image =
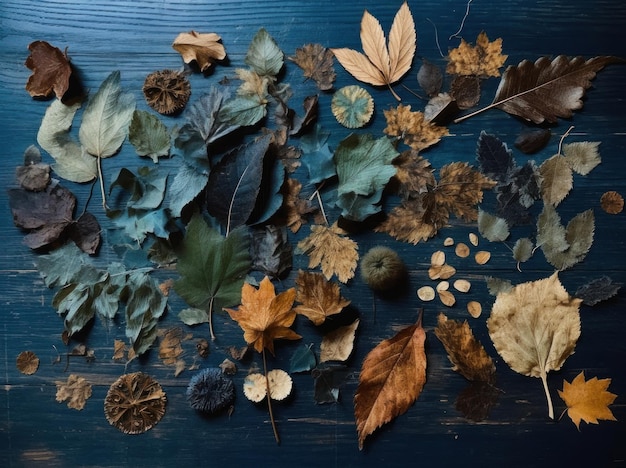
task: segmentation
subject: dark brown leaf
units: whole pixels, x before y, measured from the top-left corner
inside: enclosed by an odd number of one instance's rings
[[[67,227],[69,236],[82,251],[89,254],[95,254],[100,244],[100,236],[101,228],[95,216],[88,212],[85,212],[74,222]]]
[[[443,74],[440,67],[424,59],[419,69],[417,75],[417,80],[421,88],[426,92],[429,97],[433,97],[440,93],[443,81]]]
[[[44,41],[33,41],[28,47],[30,54],[25,63],[26,67],[34,72],[29,76],[26,86],[26,89],[32,97],[43,98],[47,98],[54,94],[58,99],[62,99],[70,85],[70,77],[72,72],[69,60],[66,53]]]
[[[457,75],[451,83],[449,93],[452,99],[454,99],[459,109],[468,109],[478,104],[481,96],[481,89],[480,80],[477,76],[471,75]]]
[[[319,44],[308,44],[295,50],[295,56],[288,58],[297,64],[303,71],[305,77],[313,79],[320,90],[327,91],[332,89],[336,76],[333,66],[333,53],[328,49]]]
[[[514,143],[515,147],[526,154],[532,154],[538,152],[546,146],[551,137],[551,131],[548,129],[534,129],[522,132],[516,139]]]
[[[500,394],[500,390],[489,383],[477,381],[472,382],[459,393],[455,402],[455,406],[458,411],[462,413],[464,417],[473,421],[481,421],[487,418],[492,408],[496,404]]]

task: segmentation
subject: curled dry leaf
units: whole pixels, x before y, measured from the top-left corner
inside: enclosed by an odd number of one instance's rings
[[[19,371],[23,374],[27,375],[31,375],[35,373],[39,366],[40,360],[34,352],[30,351],[24,351],[19,353],[16,359],[16,366]]]
[[[189,81],[185,75],[177,71],[171,70],[161,70],[149,74],[146,78],[142,89],[147,103],[151,108],[160,113],[168,115],[176,113],[182,110],[186,105],[189,99],[191,93],[191,89]]]
[[[352,324],[337,329],[326,334],[323,339],[321,345],[320,362],[333,361],[346,361],[351,354],[354,346],[355,334],[361,320],[356,319]]]
[[[114,360],[119,360],[123,359],[127,351],[127,348],[125,342],[121,340],[116,339],[115,341],[114,339],[114,350],[112,358]]]
[[[188,33],[180,33],[173,42],[172,47],[181,54],[184,62],[188,64],[195,61],[200,69],[201,72],[205,72],[216,61],[223,60],[226,56],[226,50],[221,42],[221,37],[214,33],[199,33],[193,30]]]
[[[92,385],[84,378],[74,374],[69,374],[67,381],[56,381],[57,390],[56,395],[56,401],[59,402],[67,401],[67,407],[81,411],[84,407],[87,399],[91,398],[92,392]]]
[[[448,55],[449,61],[446,69],[446,73],[458,75],[473,75],[479,77],[496,77],[500,76],[499,69],[502,67],[508,56],[502,54],[502,39],[500,38],[490,42],[486,33],[483,30],[478,36],[474,47],[468,44],[465,40],[461,39],[461,43],[457,48],[450,50]]]
[[[559,395],[567,405],[567,414],[578,429],[581,420],[593,424],[598,424],[598,420],[617,420],[608,406],[612,404],[617,397],[617,395],[607,391],[608,387],[611,382],[611,378],[603,379],[599,379],[595,377],[585,381],[584,371],[581,371],[574,379],[571,383],[563,380],[563,390],[558,391]]]
[[[35,41],[27,45],[30,53],[25,63],[26,67],[34,72],[29,76],[26,86],[26,89],[32,97],[41,98],[47,98],[54,94],[60,101],[70,87],[70,79],[72,71],[69,59],[66,53],[44,41]]]
[[[328,316],[340,313],[346,306],[350,304],[350,301],[342,297],[339,285],[328,281],[321,273],[307,272],[300,270],[295,281],[296,285],[296,301],[302,303],[294,308],[297,313],[305,316],[316,325],[322,325]]]
[[[388,135],[400,138],[415,151],[420,151],[429,147],[440,141],[441,137],[448,135],[449,133],[447,128],[435,124],[427,120],[421,111],[411,112],[411,105],[398,105],[396,108],[383,111],[386,119],[387,125],[383,132]]]
[[[110,424],[126,434],[137,434],[142,433],[150,429],[159,422],[165,413],[166,395],[159,383],[150,376],[141,372],[125,374],[118,378],[110,387],[105,398],[104,407],[105,416]]]
[[[622,212],[624,207],[624,200],[623,196],[619,193],[615,191],[609,191],[604,193],[601,197],[600,202],[602,208],[606,213],[613,214],[618,214]]]

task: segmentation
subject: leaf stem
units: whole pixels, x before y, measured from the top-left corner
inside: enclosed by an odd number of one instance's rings
[[[106,201],[106,195],[105,191],[103,175],[102,168],[102,159],[103,158],[99,157],[97,159],[97,163],[98,177],[101,191],[103,208],[106,210],[110,209],[108,208]]]
[[[391,86],[391,84],[387,83],[387,85],[390,91],[396,100],[400,102],[401,101],[402,101],[401,97],[395,92]]]
[[[547,400],[548,406],[548,415],[550,419],[554,419],[554,413],[553,406],[550,394],[547,383],[547,374],[543,371],[540,377],[542,381]]]
[[[329,225],[323,205],[323,204],[319,190],[318,190],[315,192],[317,197],[321,212],[324,219],[325,223],[327,226]]]
[[[208,318],[208,322],[212,341],[216,341],[216,337],[213,330],[212,317],[213,310],[214,296],[212,296],[209,303]]]
[[[266,355],[264,347],[262,352],[264,372],[266,379],[266,388],[268,407],[270,419],[275,439],[278,445],[280,444],[280,440],[274,419],[271,401],[270,392],[270,387],[269,380],[267,377],[268,371],[267,373]]]
[[[558,154],[562,154],[562,147],[564,139],[565,139],[574,128],[574,126],[570,126],[568,130],[563,134],[559,142],[558,151],[557,155]]]

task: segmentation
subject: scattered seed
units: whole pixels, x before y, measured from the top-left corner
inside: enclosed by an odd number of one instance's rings
[[[417,291],[418,298],[423,301],[432,301],[435,297],[435,290],[430,286],[422,286],[424,287],[420,287]]]
[[[471,287],[471,283],[468,281],[464,279],[457,279],[453,284],[454,288],[458,291],[463,293],[467,293],[469,291]]]
[[[621,194],[615,191],[608,191],[602,195],[600,201],[602,209],[607,213],[612,214],[617,214],[623,211],[624,205],[624,200]]]
[[[449,285],[450,286],[448,281],[440,281],[436,287],[436,289],[438,292],[442,291],[446,291],[449,289]]]
[[[470,250],[468,246],[466,244],[462,243],[458,243],[455,248],[455,252],[458,257],[463,258],[469,256]]]
[[[470,243],[474,246],[478,246],[479,242],[479,240],[478,236],[474,233],[469,233],[469,239]]]
[[[450,265],[446,264],[444,264],[441,268],[438,278],[444,280],[451,278],[456,272],[456,269]]]
[[[446,246],[450,246],[454,245],[454,239],[452,237],[448,237],[444,240],[443,245]]]
[[[431,266],[428,271],[429,278],[432,280],[439,279],[441,274],[442,266]]]
[[[478,264],[482,265],[486,264],[489,260],[491,256],[490,252],[486,251],[480,251],[475,254],[475,260]]]
[[[452,307],[455,303],[456,301],[454,296],[451,292],[447,291],[443,290],[445,291],[440,291],[438,292],[440,301],[445,305],[449,307]]]
[[[469,301],[467,305],[467,309],[469,313],[473,318],[477,318],[481,315],[482,309],[482,307],[480,303],[475,301]]]
[[[442,251],[435,251],[431,256],[431,265],[434,266],[441,266],[445,264],[445,253]]]

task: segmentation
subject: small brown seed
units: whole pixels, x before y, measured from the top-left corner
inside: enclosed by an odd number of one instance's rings
[[[469,313],[473,318],[477,318],[481,315],[482,309],[482,307],[480,303],[475,301],[469,301],[467,305],[467,309]]]
[[[445,264],[445,253],[442,251],[435,251],[431,256],[431,265],[434,266],[441,266]]]
[[[428,271],[429,278],[432,280],[439,279],[442,267],[443,266],[431,266]]]
[[[470,250],[468,246],[466,244],[462,243],[458,243],[455,248],[455,252],[458,257],[463,258],[469,256]]]
[[[443,245],[446,246],[450,246],[454,245],[454,239],[452,237],[448,237],[444,240]]]
[[[471,283],[468,281],[464,279],[457,279],[453,284],[454,288],[458,291],[463,293],[467,293],[469,291],[471,287]]]
[[[432,301],[435,297],[435,290],[430,286],[422,286],[424,287],[420,287],[417,291],[417,295],[419,299],[426,302],[428,301]]]
[[[474,246],[478,246],[479,242],[479,238],[478,237],[475,233],[470,233],[469,235],[469,239],[470,243]]]
[[[602,195],[600,201],[602,209],[607,213],[612,214],[617,214],[621,213],[624,207],[624,199],[621,194],[615,191],[608,191]]]
[[[444,280],[451,278],[456,272],[456,269],[450,265],[446,264],[444,264],[441,268],[438,278]]]
[[[447,291],[440,291],[438,292],[440,300],[445,306],[452,307],[455,303],[456,301],[454,296],[451,292]]]
[[[449,285],[450,286],[448,281],[441,281],[437,284],[436,289],[438,292],[443,291],[445,291],[449,289]]]
[[[475,254],[475,260],[477,264],[482,265],[486,264],[489,260],[491,256],[490,252],[486,251],[480,251]]]

